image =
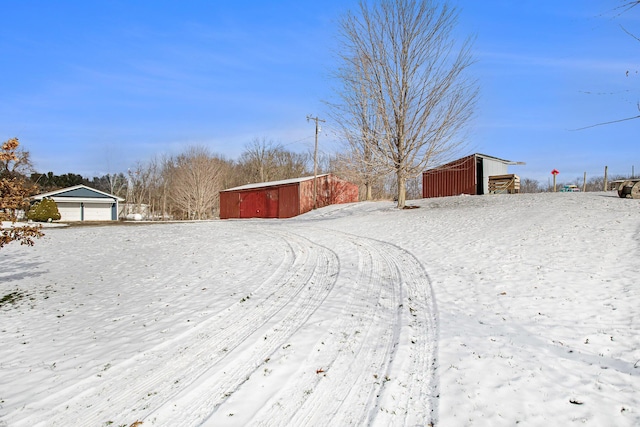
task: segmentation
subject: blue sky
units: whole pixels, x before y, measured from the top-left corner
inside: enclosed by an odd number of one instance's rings
[[[3,2],[0,42],[0,141],[17,136],[40,172],[78,173],[88,177],[126,170],[155,156],[178,154],[189,145],[201,145],[234,160],[247,144],[256,137],[272,139],[297,152],[313,149],[314,126],[306,120],[308,114],[326,118],[325,100],[331,99],[337,20],[346,10],[357,8],[357,0],[297,1],[95,1],[27,1]],[[560,170],[559,180],[570,181],[578,177],[602,175],[606,164],[610,174],[640,174],[640,153],[638,138],[640,119],[577,131],[573,129],[640,114],[640,42],[625,34],[620,25],[640,37],[640,7],[619,16],[615,11],[621,0],[460,0],[451,2],[460,8],[458,34],[475,36],[473,76],[479,81],[480,93],[477,114],[469,129],[467,153],[478,152],[528,164],[511,168],[512,173],[546,182],[553,168]],[[320,137],[321,148],[329,152],[339,146],[328,122]]]

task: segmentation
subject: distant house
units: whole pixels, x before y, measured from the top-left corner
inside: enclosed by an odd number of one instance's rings
[[[314,208],[314,176],[308,177],[252,184],[231,188],[220,192],[220,219],[241,218],[290,218],[308,212]],[[322,207],[332,204],[358,202],[358,186],[354,184],[329,174],[317,176],[317,192],[316,207]]]
[[[32,197],[31,199],[37,201],[47,198],[55,201],[61,216],[61,221],[112,221],[118,219],[118,203],[125,200],[119,197],[82,185],[75,186],[40,194]]]
[[[508,165],[523,165],[523,162],[515,162],[477,153],[423,172],[423,198],[450,196],[463,194],[480,195],[489,193],[489,177],[495,176],[503,178],[508,175]],[[514,175],[514,179],[518,177]]]

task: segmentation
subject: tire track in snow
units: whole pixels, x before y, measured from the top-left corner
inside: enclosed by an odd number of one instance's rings
[[[435,374],[437,347],[437,326],[435,302],[428,277],[423,267],[411,254],[392,244],[323,229],[323,234],[332,240],[332,246],[338,241],[346,242],[358,255],[358,274],[355,279],[357,285],[340,317],[331,327],[321,342],[333,339],[343,332],[345,339],[328,352],[321,343],[305,365],[323,366],[323,375],[304,371],[293,381],[253,419],[252,424],[263,426],[296,425],[426,425],[437,420],[437,379]],[[339,280],[350,280],[342,273]],[[359,333],[346,333],[355,330]]]
[[[396,426],[435,425],[438,419],[438,408],[439,386],[437,378],[437,354],[438,332],[437,310],[434,293],[427,273],[422,265],[412,254],[396,245],[385,243],[385,247],[390,257],[396,264],[402,275],[402,285],[406,293],[405,308],[407,321],[403,323],[403,332],[400,342],[401,348],[396,355],[398,360],[391,364],[389,376],[392,380],[387,383],[378,403],[379,412],[372,421],[371,425]]]
[[[33,425],[37,421],[51,425],[102,425],[108,420],[144,420],[145,424],[174,425],[197,425],[219,416],[227,398],[238,390],[269,356],[299,331],[330,294],[337,282],[355,281],[357,291],[340,297],[347,299],[346,307],[322,339],[343,339],[329,351],[313,352],[303,366],[321,366],[325,373],[305,372],[284,384],[282,393],[274,396],[252,421],[251,425],[424,425],[437,420],[437,378],[435,374],[435,360],[437,340],[435,303],[426,271],[411,254],[391,244],[335,231],[322,230],[322,241],[312,244],[303,237],[307,231],[301,228],[295,233],[273,231],[273,235],[281,237],[290,246],[280,268],[262,284],[260,296],[252,294],[249,303],[236,303],[224,312],[201,323],[193,330],[105,372],[102,381],[91,378],[64,394],[66,400],[72,393],[78,396],[53,410],[29,419],[24,425]],[[357,273],[349,275],[337,262],[349,253],[357,259]],[[311,279],[326,286],[306,287]],[[337,255],[329,248],[342,245],[348,248],[339,250]],[[81,415],[88,405],[92,410],[89,417]],[[316,238],[318,230],[307,230]],[[225,352],[220,343],[229,344]],[[246,350],[254,342],[256,347]]]
[[[395,245],[372,239],[350,236],[373,254],[381,259],[391,272],[391,279],[396,281],[394,288],[397,293],[396,323],[393,329],[391,346],[385,366],[386,374],[376,392],[376,398],[372,408],[366,418],[345,417],[357,404],[359,400],[342,402],[343,411],[333,418],[341,425],[346,425],[347,421],[355,421],[353,425],[408,426],[433,424],[437,419],[437,402],[438,386],[436,373],[437,363],[437,314],[434,294],[427,274],[424,268],[412,254]],[[360,356],[356,356],[355,363],[359,363]]]
[[[378,296],[365,308],[369,311],[352,316],[345,312],[347,322],[340,327],[365,329],[365,333],[350,337],[356,343],[347,342],[348,347],[338,351],[326,372],[327,377],[320,377],[317,386],[292,419],[290,425],[316,425],[329,417],[332,425],[369,425],[371,413],[384,386],[390,361],[393,359],[400,331],[401,311],[397,309],[402,299],[402,291],[398,271],[379,251],[363,239],[346,239],[356,246],[359,257],[371,260],[372,272],[363,291],[367,294],[374,290],[373,294]],[[335,384],[331,381],[322,381],[329,377],[339,378],[339,383]],[[359,308],[356,297],[356,305],[352,305],[346,309],[353,312]],[[358,321],[358,317],[366,322]]]
[[[322,424],[339,412],[345,401],[355,401],[351,412],[366,411],[371,405],[372,395],[376,390],[374,373],[388,359],[391,351],[391,335],[395,324],[394,311],[396,292],[392,285],[398,281],[391,277],[392,272],[370,251],[357,242],[348,241],[349,245],[355,247],[358,259],[357,275],[352,279],[341,272],[341,280],[354,281],[354,290],[346,295],[348,299],[340,316],[331,326],[314,350],[312,359],[304,365],[321,367],[325,372],[322,376],[311,370],[301,372],[296,381],[289,384],[274,401],[269,403],[266,409],[256,416],[254,423],[265,426]],[[377,340],[381,345],[364,347],[372,340]],[[362,416],[352,415],[343,417],[357,421]],[[381,336],[374,336],[380,329],[389,331]],[[334,425],[348,425],[340,422]],[[324,342],[330,343],[325,349]],[[339,383],[335,384],[334,379],[339,379]],[[365,383],[359,388],[358,382]],[[339,341],[336,346],[332,341]]]
[[[127,420],[144,418],[149,412],[167,403],[183,389],[189,387],[202,373],[225,358],[257,330],[272,319],[303,291],[314,271],[320,252],[309,248],[309,243],[300,239],[283,239],[287,247],[283,260],[277,269],[254,293],[255,298],[234,304],[224,312],[202,322],[192,330],[117,365],[102,374],[101,378],[89,377],[33,405],[41,407],[51,407],[53,402],[53,410],[43,410],[25,419],[16,418],[16,425],[36,425],[40,423],[50,426],[63,425],[101,425],[105,422],[117,419]],[[92,412],[85,411],[89,406]]]
[[[290,337],[302,327],[308,319],[322,304],[334,287],[340,268],[338,258],[331,250],[311,243],[300,236],[288,233],[279,232],[290,241],[307,242],[316,256],[313,262],[308,262],[304,266],[310,274],[300,275],[304,290],[289,301],[291,306],[284,317],[265,334],[264,338],[255,342],[251,349],[240,354],[224,368],[218,369],[210,375],[202,375],[202,381],[179,396],[169,404],[147,417],[152,424],[189,426],[198,425],[213,415],[226,400],[262,366],[269,357],[288,341]],[[185,419],[186,413],[191,418]]]

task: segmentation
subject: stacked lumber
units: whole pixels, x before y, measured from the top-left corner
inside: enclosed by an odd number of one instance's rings
[[[517,175],[513,174],[509,174],[505,175],[499,175],[489,176],[488,189],[490,194],[505,193],[512,194],[519,193],[520,189],[520,179]]]

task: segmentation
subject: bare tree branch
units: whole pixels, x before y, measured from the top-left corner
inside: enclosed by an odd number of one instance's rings
[[[629,31],[624,27],[625,26],[620,25],[621,29],[627,34],[636,40],[640,42],[640,38]]]

